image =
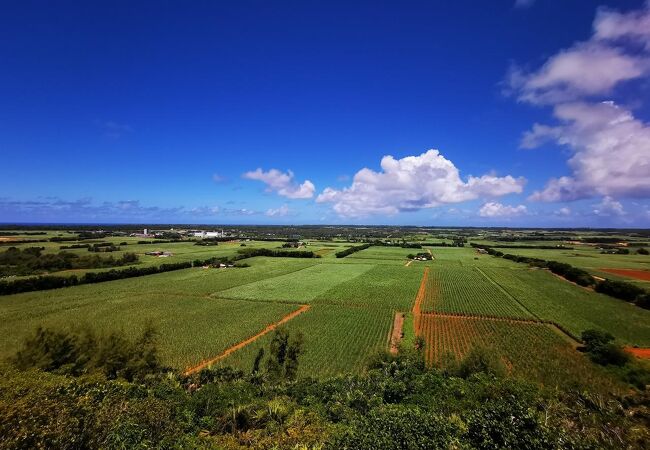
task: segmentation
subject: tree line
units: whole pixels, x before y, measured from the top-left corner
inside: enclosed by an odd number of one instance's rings
[[[47,275],[22,279],[10,280],[0,280],[0,295],[8,295],[25,292],[54,289],[84,284],[89,284],[148,275],[165,272],[184,269],[193,267],[191,262],[181,262],[179,263],[161,264],[160,266],[140,267],[128,267],[120,270],[114,269],[102,272],[89,272],[79,277],[75,275],[69,276]]]
[[[645,309],[650,309],[650,292],[635,285],[627,282],[607,279],[603,280],[596,280],[591,274],[584,270],[565,263],[518,255],[506,254],[487,245],[472,243],[472,247],[483,249],[489,254],[496,257],[501,257],[515,262],[528,264],[532,266],[549,269],[552,272],[583,287],[593,287],[596,292],[602,293],[621,300],[627,301]]]
[[[132,264],[138,261],[137,255],[133,253],[124,253],[121,257],[117,258],[110,256],[103,258],[97,255],[84,256],[69,252],[61,251],[55,254],[51,253],[42,254],[44,247],[30,247],[22,249],[11,247],[4,252],[0,252],[0,276],[18,276],[38,274],[45,272],[78,269],[103,268]]]

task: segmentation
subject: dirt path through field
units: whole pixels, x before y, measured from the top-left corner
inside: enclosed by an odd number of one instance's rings
[[[394,319],[393,327],[390,340],[390,353],[394,355],[398,353],[399,347],[400,342],[402,338],[402,332],[404,320],[404,314],[400,312],[396,312]]]
[[[639,348],[627,347],[626,346],[625,351],[639,358],[646,359],[650,359],[650,348]]]
[[[429,254],[432,258],[432,260],[435,260],[435,257],[432,252],[428,247],[427,249],[426,249]]]
[[[268,326],[258,333],[225,350],[224,352],[217,356],[203,361],[197,365],[189,368],[185,370],[184,375],[190,375],[199,371],[223,359],[234,352],[242,348],[275,329],[279,326],[287,322],[310,309],[310,305],[301,305],[300,308],[287,315],[280,320]]]
[[[406,267],[410,266],[413,261],[414,260],[410,260],[406,262],[405,267]]]
[[[422,279],[419,290],[416,296],[415,302],[412,310],[414,317],[414,322],[415,336],[419,336],[421,331],[421,307],[425,297],[428,278],[429,273],[429,269],[427,266],[424,271]]]

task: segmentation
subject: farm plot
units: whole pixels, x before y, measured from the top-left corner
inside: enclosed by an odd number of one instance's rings
[[[389,335],[395,315],[387,309],[359,308],[343,306],[313,304],[310,309],[286,324],[285,328],[291,333],[299,331],[303,332],[305,343],[305,352],[300,361],[299,376],[309,376],[320,377],[349,372],[359,372],[364,369],[371,358],[379,352],[387,349]],[[246,371],[250,371],[256,354],[262,345],[267,349],[272,336],[269,334],[229,356],[218,364],[231,365]]]
[[[432,315],[422,316],[423,334],[426,344],[425,349],[427,361],[435,365],[448,364],[450,357],[460,361],[473,347],[483,347],[500,358],[507,370],[514,376],[537,381],[549,387],[577,383],[610,391],[616,384],[600,368],[595,366],[582,354],[577,351],[568,341],[549,325],[502,320],[497,320],[468,317],[444,317]]]
[[[423,270],[422,266],[415,266],[405,270],[402,266],[390,265],[377,265],[366,272],[350,280],[339,284],[316,297],[315,302],[321,304],[340,304],[392,309],[405,311],[410,310],[418,289]]]
[[[99,299],[92,296],[61,298],[45,296],[24,303],[16,302],[9,307],[3,298],[0,304],[0,358],[8,357],[16,351],[25,337],[31,334],[38,325],[58,329],[87,325],[101,332],[124,331],[127,336],[136,337],[146,323],[151,322],[158,330],[162,361],[179,370],[220,352],[277,321],[295,309],[295,305],[223,300],[189,295],[181,296],[171,296],[164,293],[156,294],[143,292],[137,295],[129,293],[107,295]]]
[[[519,303],[488,276],[478,268],[461,266],[453,267],[434,265],[431,269],[428,279],[427,288],[422,308],[424,312],[436,312],[450,314],[458,314],[503,317],[516,317],[532,318],[531,314],[522,307]]]
[[[406,260],[408,255],[424,251],[420,249],[412,249],[397,247],[390,247],[372,246],[368,248],[352,254],[346,257],[346,259],[360,259],[383,260],[395,260],[402,261]]]
[[[590,291],[559,279],[547,271],[521,268],[506,269],[486,268],[485,272],[534,314],[541,319],[551,320],[561,325],[578,337],[586,329],[600,329],[609,332],[626,344],[644,347],[650,346],[650,312],[626,302]]]
[[[368,271],[375,266],[368,264],[334,264],[320,263],[292,273],[262,280],[238,286],[218,293],[218,297],[237,299],[267,300],[288,301],[303,303],[310,301],[337,285],[352,279]]]

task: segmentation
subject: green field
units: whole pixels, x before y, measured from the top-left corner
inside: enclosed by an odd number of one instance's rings
[[[590,362],[586,356],[576,351],[574,346],[560,332],[549,325],[498,320],[428,316],[423,321],[423,331],[427,345],[426,350],[427,360],[436,365],[449,364],[449,358],[459,361],[474,347],[482,347],[494,354],[501,360],[506,371],[514,376],[535,381],[552,388],[566,384],[568,380],[581,386],[594,388],[611,392],[622,387],[601,369]]]
[[[650,311],[610,297],[587,290],[559,279],[547,271],[519,267],[510,269],[488,268],[483,270],[537,317],[557,322],[577,336],[586,329],[599,329],[607,331],[629,345],[650,346]]]
[[[0,297],[0,358],[12,355],[36,326],[66,327],[91,326],[101,331],[122,330],[133,337],[150,321],[159,329],[162,361],[180,370],[218,355],[231,346],[249,338],[297,309],[300,304],[310,304],[310,309],[286,323],[287,329],[304,333],[306,349],[300,369],[301,376],[318,376],[362,370],[376,353],[387,349],[394,313],[412,310],[425,267],[430,268],[422,310],[426,313],[553,321],[576,336],[588,328],[607,330],[627,345],[650,346],[650,312],[629,304],[570,284],[544,270],[535,270],[507,260],[477,253],[473,248],[429,247],[422,250],[393,247],[372,247],[339,259],[334,253],[355,244],[336,241],[309,240],[299,250],[312,250],[322,257],[310,259],[256,257],[245,260],[251,267],[216,269],[192,268],[136,278]],[[585,369],[589,365],[558,332],[547,325],[487,320],[438,317],[427,319],[427,339],[432,346],[427,350],[432,361],[448,350],[459,356],[478,343],[495,345],[515,375],[530,372],[537,381],[548,382],[557,376],[563,380],[599,376]],[[112,237],[100,241],[129,242],[120,252],[133,251],[140,256],[139,266],[234,255],[242,248],[240,242],[203,247],[188,241],[168,244],[145,245],[132,243],[138,238]],[[267,334],[218,363],[248,370],[259,348],[268,344],[272,334]],[[472,325],[448,342],[443,329],[451,321],[474,320]],[[428,250],[434,255],[434,261],[415,261],[406,267],[406,255]],[[561,260],[563,251],[543,250],[523,250],[539,257]],[[282,248],[279,242],[245,241],[246,248]],[[171,258],[154,258],[143,254],[153,250],[172,251]],[[594,254],[602,262],[616,268],[611,255]],[[58,252],[60,243],[43,243],[48,252]],[[414,330],[411,313],[404,330]],[[533,359],[525,360],[534,345]],[[619,258],[638,258],[630,255],[614,255]]]
[[[489,277],[485,273],[480,267],[464,266],[447,266],[434,264],[429,275],[427,293],[423,307],[423,311],[428,311],[449,314],[466,314],[492,316],[532,318],[531,314],[514,298]]]

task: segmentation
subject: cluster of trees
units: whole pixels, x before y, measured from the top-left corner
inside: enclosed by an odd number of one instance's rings
[[[603,247],[601,251],[601,254],[626,254],[624,255],[630,254],[630,250],[626,248],[612,247],[609,248]]]
[[[405,240],[397,241],[399,240],[387,242],[383,240],[377,239],[373,240],[363,240],[364,243],[368,243],[372,246],[393,247],[409,248],[418,249],[422,248],[422,244],[418,243],[410,243]]]
[[[586,330],[581,335],[581,339],[584,345],[584,350],[589,356],[592,361],[601,365],[609,365],[622,366],[629,362],[630,358],[621,347],[614,343],[614,336],[606,332],[598,330]]]
[[[294,380],[298,377],[299,359],[304,350],[304,339],[302,333],[298,332],[292,337],[285,328],[281,327],[275,331],[268,350],[269,356],[265,359],[266,350],[262,346],[259,350],[254,360],[251,375],[259,381],[260,378],[277,382],[281,380]],[[266,367],[266,373],[261,372],[264,364]]]
[[[573,247],[565,246],[561,244],[559,245],[519,245],[515,244],[513,245],[496,245],[491,247],[497,248],[508,249],[535,249],[556,250],[573,250]]]
[[[650,292],[630,283],[606,279],[602,281],[596,279],[586,271],[568,264],[555,261],[550,261],[538,258],[528,257],[518,255],[506,254],[489,246],[473,243],[473,247],[482,249],[492,256],[501,257],[520,263],[524,263],[534,266],[548,269],[552,272],[568,280],[585,287],[593,287],[596,292],[602,293],[618,299],[625,300],[645,309],[650,309]]]
[[[414,254],[410,254],[406,257],[409,259],[423,258],[427,260],[431,260],[434,258],[433,257],[430,253],[426,252],[419,252],[421,253]]]
[[[394,450],[436,448],[616,449],[623,448],[643,448],[650,439],[648,415],[644,413],[648,399],[636,391],[620,397],[581,390],[546,390],[504,375],[503,364],[485,351],[472,351],[454,372],[426,368],[420,352],[403,352],[400,356],[381,355],[361,374],[344,374],[326,379],[296,378],[294,374],[304,348],[300,338],[278,330],[267,349],[259,353],[248,372],[227,368],[206,369],[190,376],[179,376],[159,366],[154,339],[147,333],[133,341],[120,338],[63,334],[41,330],[32,340],[17,366],[0,366],[0,434],[5,448],[178,448],[237,449],[245,448]]]
[[[34,243],[39,243],[48,242],[48,240],[46,239],[13,239],[10,241],[4,242],[0,242],[0,246],[9,245],[9,246],[17,244]]]
[[[0,280],[0,295],[7,295],[25,292],[53,289],[78,285],[83,284],[88,284],[141,276],[188,268],[192,267],[192,262],[181,262],[179,263],[163,264],[159,266],[143,267],[130,267],[118,270],[114,269],[103,272],[89,272],[80,277],[75,275],[67,276],[46,275],[22,279],[8,280]]]
[[[201,246],[216,246],[219,244],[219,240],[211,238],[207,239],[203,239],[198,241],[196,241],[194,245]]]
[[[96,255],[90,256],[81,256],[74,253],[62,251],[55,254],[51,253],[42,254],[44,247],[29,247],[21,250],[15,247],[11,247],[4,252],[0,252],[0,276],[23,275],[30,275],[55,271],[75,269],[104,268],[132,264],[138,261],[138,257],[133,253],[125,253],[119,258],[115,258],[111,256],[103,258]]]
[[[149,375],[159,373],[163,367],[159,360],[156,342],[157,333],[151,324],[147,324],[139,337],[133,340],[128,339],[123,332],[114,332],[100,336],[92,328],[86,327],[76,330],[68,330],[64,331],[38,327],[34,334],[25,340],[22,347],[12,359],[15,366],[22,370],[34,369],[65,375],[79,376],[83,374],[100,373],[110,380],[119,378],[129,381],[142,381]]]
[[[247,248],[238,250],[239,256],[234,258],[236,260],[259,256],[274,257],[308,258],[320,258],[320,255],[315,254],[313,251],[292,251],[277,249],[271,249],[261,248],[257,249]]]
[[[346,249],[335,253],[336,258],[342,258],[362,250],[369,248],[372,245],[368,243],[369,244],[364,244],[356,246],[350,247]]]
[[[95,253],[104,252],[110,252],[119,251],[120,247],[115,245],[111,243],[97,243],[90,246],[86,249],[91,252],[97,252]]]
[[[88,248],[92,245],[90,244],[72,244],[70,245],[64,245],[59,247],[60,250],[73,249],[77,249]]]
[[[35,231],[29,232],[31,231],[20,232],[16,232],[0,231],[0,236],[6,237],[13,236],[28,235],[26,236],[37,235],[45,235],[48,234],[44,231]]]

